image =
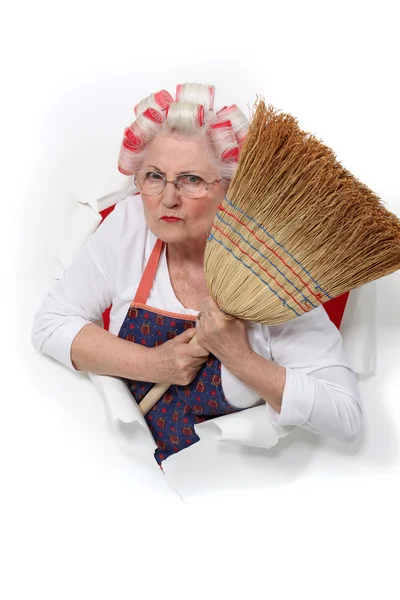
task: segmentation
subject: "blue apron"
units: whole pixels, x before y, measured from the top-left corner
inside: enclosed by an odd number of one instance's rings
[[[221,363],[217,358],[210,354],[207,361],[190,384],[186,386],[172,385],[146,416],[146,421],[158,447],[155,452],[155,458],[159,465],[172,454],[176,453],[200,440],[194,429],[194,425],[215,417],[241,410],[230,405],[224,395],[221,383]],[[195,316],[183,315],[159,310],[146,305],[164,246],[162,240],[157,240],[145,269],[134,300],[131,304],[117,337],[148,347],[158,346],[180,334],[187,329],[195,327],[196,320]],[[128,379],[128,386],[135,400],[139,403],[154,384]]]

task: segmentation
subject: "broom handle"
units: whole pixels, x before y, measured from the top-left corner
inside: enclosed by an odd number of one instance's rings
[[[169,388],[172,384],[159,383],[154,385],[144,397],[139,404],[139,407],[143,415],[146,415],[154,406],[163,395]],[[192,343],[196,341],[196,336],[195,334],[189,343]]]
[[[158,383],[154,385],[144,397],[139,404],[139,407],[143,415],[146,415],[153,407],[163,395],[167,391],[171,384]]]

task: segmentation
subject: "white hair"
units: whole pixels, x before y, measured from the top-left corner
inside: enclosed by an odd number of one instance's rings
[[[145,150],[148,144],[158,135],[164,133],[176,133],[186,137],[201,135],[207,140],[216,164],[220,177],[229,181],[233,176],[236,169],[238,159],[249,126],[249,122],[245,115],[236,105],[225,106],[215,113],[214,107],[215,87],[207,85],[192,83],[177,85],[175,101],[167,91],[162,90],[145,98],[135,106],[136,119],[130,126],[125,129],[118,162],[118,168],[121,173],[130,176],[140,170]]]

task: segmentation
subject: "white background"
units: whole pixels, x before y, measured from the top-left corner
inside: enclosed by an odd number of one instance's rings
[[[301,125],[332,146],[343,164],[384,199],[389,209],[400,215],[399,158],[399,38],[395,2],[312,2],[199,2],[73,2],[14,2],[2,14],[0,45],[2,66],[1,119],[2,210],[1,233],[2,314],[0,443],[1,447],[1,595],[5,600],[33,597],[61,599],[116,598],[241,598],[353,598],[379,596],[386,600],[399,598],[400,464],[399,453],[400,407],[400,290],[398,273],[378,282],[378,361],[376,375],[361,383],[366,424],[361,438],[349,446],[318,439],[299,430],[266,455],[265,479],[255,481],[235,473],[214,474],[207,489],[190,472],[182,499],[171,489],[151,458],[124,455],[106,429],[102,405],[90,381],[39,355],[29,346],[32,319],[48,286],[54,252],[58,251],[80,189],[115,169],[123,130],[133,119],[133,106],[142,98],[165,87],[173,95],[177,83],[196,81],[217,85],[216,107],[236,103],[245,111],[261,93],[267,101],[297,116]]]

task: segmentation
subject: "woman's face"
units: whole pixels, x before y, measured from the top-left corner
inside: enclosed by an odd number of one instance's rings
[[[166,243],[204,243],[208,235],[218,206],[224,196],[224,189],[219,182],[210,185],[205,196],[198,198],[187,198],[172,184],[167,184],[162,193],[156,196],[147,196],[142,194],[145,216],[149,229],[159,238]],[[218,178],[218,174],[210,156],[206,141],[201,139],[190,139],[169,135],[159,135],[150,143],[145,152],[141,171],[162,173],[168,181],[174,181],[179,174],[190,174],[199,176],[207,182],[211,182]],[[181,220],[174,222],[162,220],[169,217],[175,217]]]

